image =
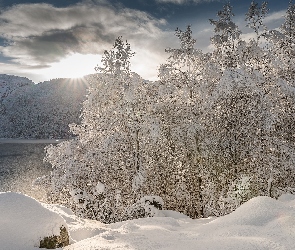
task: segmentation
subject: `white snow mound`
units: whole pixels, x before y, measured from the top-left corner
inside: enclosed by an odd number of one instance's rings
[[[294,250],[295,242],[295,209],[288,204],[268,197],[256,197],[247,202],[231,214],[217,218],[198,219],[194,220],[180,216],[176,216],[173,212],[171,217],[162,217],[146,218],[106,225],[95,237],[94,233],[90,238],[79,241],[72,245],[65,247],[65,250],[71,250],[118,249],[122,250],[126,249],[138,249],[142,250],[147,249],[177,250],[182,249],[214,250],[218,249],[227,250],[239,249],[240,250],[250,250],[254,249],[265,250]],[[293,199],[289,196],[287,200]]]
[[[65,220],[60,216],[44,207],[34,199],[22,194],[16,193],[9,192],[5,193],[0,193],[0,249],[5,250],[30,250],[40,246],[40,240],[47,236],[58,235],[60,234],[60,228],[65,226],[68,230]]]
[[[283,216],[295,217],[295,210],[287,207],[284,203],[278,201],[272,198],[264,196],[259,196],[261,197],[256,197],[243,204],[233,212],[225,216],[221,217],[213,222],[211,223],[226,224],[227,226],[234,225],[245,225],[262,226],[266,224]]]
[[[142,250],[148,249],[175,250],[183,249],[214,250],[218,249],[227,250],[237,249],[242,250],[250,250],[254,249],[265,250],[295,250],[295,195],[284,195],[277,200],[266,197],[256,197],[245,203],[234,212],[220,218],[192,219],[173,211],[162,211],[165,217],[158,217],[137,219],[110,224],[103,224],[99,222],[76,217],[69,209],[59,205],[42,205],[35,200],[23,195],[12,193],[0,193],[0,250],[32,250],[34,246],[38,246],[41,237],[59,233],[59,227],[66,222],[70,234],[75,243],[63,248],[65,250],[95,250],[102,249],[106,250],[117,249],[123,250],[127,249]]]

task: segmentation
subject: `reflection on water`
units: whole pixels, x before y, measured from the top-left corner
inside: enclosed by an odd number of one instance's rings
[[[27,143],[20,142],[14,143],[8,142],[3,142],[3,140],[0,140],[0,192],[4,192],[8,191],[19,192],[23,193],[42,201],[45,201],[45,191],[39,187],[33,186],[32,183],[36,178],[44,175],[49,173],[51,169],[50,165],[43,163],[43,159],[45,155],[44,147],[50,143]]]

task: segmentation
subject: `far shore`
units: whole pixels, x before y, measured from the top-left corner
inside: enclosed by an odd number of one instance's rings
[[[16,139],[4,138],[0,138],[0,144],[3,143],[13,143],[17,144],[22,143],[28,143],[26,144],[34,143],[38,144],[39,143],[59,143],[68,139]]]

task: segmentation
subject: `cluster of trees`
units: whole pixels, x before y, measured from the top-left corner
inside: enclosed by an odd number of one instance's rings
[[[47,187],[49,201],[61,203],[71,208],[82,216],[109,223],[127,219],[154,215],[159,208],[170,209],[182,212],[193,218],[224,215],[232,211],[244,202],[255,196],[262,195],[276,197],[285,192],[294,192],[295,184],[295,136],[294,132],[295,118],[295,63],[295,5],[290,3],[281,30],[268,30],[262,22],[268,11],[267,4],[258,5],[253,0],[246,15],[247,26],[253,29],[254,38],[247,41],[241,39],[241,32],[233,20],[232,8],[228,2],[217,15],[217,20],[209,20],[214,27],[212,42],[214,50],[208,54],[196,49],[190,25],[185,31],[177,29],[176,35],[180,42],[180,48],[166,50],[169,55],[166,63],[160,66],[159,73],[160,80],[156,82],[145,81],[136,74],[130,72],[129,60],[133,55],[129,44],[122,41],[121,36],[117,39],[112,50],[105,52],[103,59],[104,67],[99,69],[104,73],[93,76],[90,82],[87,99],[83,104],[82,119],[81,125],[71,124],[70,128],[77,138],[47,148],[46,161],[53,166],[51,175],[40,178],[39,183]]]
[[[0,113],[1,117],[0,130],[0,138],[34,138],[38,139],[51,138],[69,138],[73,135],[69,131],[68,123],[80,123],[81,103],[85,100],[87,84],[81,80],[61,79],[56,79],[49,81],[36,84],[27,79],[14,76],[10,76],[2,75],[2,87],[0,90]]]

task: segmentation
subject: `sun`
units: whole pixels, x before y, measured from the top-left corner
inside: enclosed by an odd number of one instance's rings
[[[58,62],[50,64],[50,67],[44,69],[42,73],[45,77],[49,79],[58,78],[80,78],[86,75],[95,73],[95,69],[94,69],[97,64],[100,64],[101,59],[101,55],[85,54],[85,55],[75,53],[77,54],[72,54],[64,58]]]

